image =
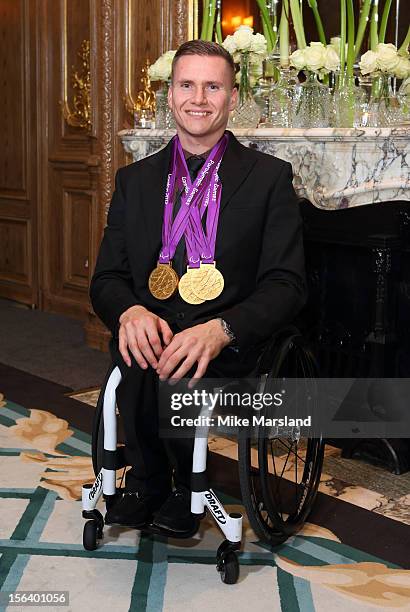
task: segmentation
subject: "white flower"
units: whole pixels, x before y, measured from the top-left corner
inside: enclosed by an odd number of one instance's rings
[[[377,61],[378,57],[377,53],[373,52],[374,51],[369,50],[361,56],[359,63],[360,70],[363,75],[369,74],[377,71],[378,67]]]
[[[238,50],[243,51],[247,51],[251,50],[251,47],[253,35],[253,29],[249,26],[241,25],[234,31],[233,38]]]
[[[340,59],[338,54],[333,47],[329,45],[326,47],[325,56],[324,66],[325,70],[329,72],[335,72],[340,65]]]
[[[232,35],[228,35],[223,42],[222,46],[232,55],[237,51],[237,45]]]
[[[332,37],[330,40],[330,45],[327,46],[327,48],[331,47],[335,50],[339,57],[340,57],[341,45],[341,38],[339,37]],[[347,42],[345,45],[345,56],[347,56],[348,46]]]
[[[259,33],[253,35],[251,41],[251,45],[250,49],[252,53],[260,55],[266,55],[267,49],[267,42],[265,36]]]
[[[337,52],[340,48],[341,38],[339,37],[331,37],[329,46],[332,46]]]
[[[241,53],[245,52],[249,53],[249,59],[250,63],[260,63],[261,59],[266,56],[267,48],[267,42],[265,37],[261,33],[253,34],[253,29],[248,26],[240,26],[233,35],[228,35],[223,42],[222,45],[233,57],[234,63],[239,63]]]
[[[176,50],[170,50],[161,55],[148,69],[148,74],[152,82],[153,81],[165,81],[169,79],[171,75],[172,62],[176,52]]]
[[[322,43],[318,42],[309,44],[311,45],[304,49],[304,53],[306,62],[306,66],[308,70],[314,71],[318,71],[323,68],[325,63],[326,49]]]
[[[377,64],[379,69],[383,72],[391,74],[395,71],[400,59],[398,55],[397,48],[391,43],[386,44],[384,43],[379,43],[376,48],[377,60]]]
[[[306,64],[305,54],[304,51],[299,49],[295,51],[290,55],[290,64],[296,68],[297,70],[301,70],[305,68]]]
[[[401,79],[405,79],[409,77],[410,75],[410,60],[407,58],[403,57],[399,57],[399,62],[396,67],[394,73],[397,78]]]

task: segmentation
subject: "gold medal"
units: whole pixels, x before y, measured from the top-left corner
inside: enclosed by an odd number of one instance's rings
[[[186,273],[182,276],[179,282],[178,288],[180,296],[186,302],[193,305],[201,304],[205,301],[197,296],[192,290],[191,282],[196,273],[200,270],[199,268],[191,269],[193,268],[188,268]]]
[[[197,273],[192,276],[191,283],[192,290],[199,299],[206,300],[212,300],[219,296],[222,292],[224,287],[224,279],[222,274],[215,266],[215,261],[211,264],[204,264],[202,263]]]
[[[151,273],[148,282],[148,286],[151,293],[154,297],[160,300],[165,300],[173,296],[177,290],[179,279],[177,274],[170,264],[164,264],[158,263],[155,269]]]

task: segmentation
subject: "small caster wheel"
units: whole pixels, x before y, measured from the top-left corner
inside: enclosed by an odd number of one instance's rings
[[[93,520],[89,520],[84,524],[83,535],[83,545],[84,549],[89,551],[96,550],[97,546],[97,532],[99,537],[100,529],[102,535],[102,530],[98,526],[97,521]]]
[[[219,559],[218,563],[217,568],[220,573],[220,576],[223,583],[228,584],[234,584],[238,581],[239,575],[239,563],[237,555],[234,551],[229,551],[224,556]]]

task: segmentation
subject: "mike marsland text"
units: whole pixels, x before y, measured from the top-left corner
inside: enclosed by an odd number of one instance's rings
[[[171,425],[175,427],[247,427],[251,425],[255,427],[311,427],[311,415],[304,418],[294,418],[286,416],[279,418],[272,418],[261,415],[253,415],[251,419],[232,415],[204,416],[204,415],[193,418],[185,418],[175,414],[171,418]]]

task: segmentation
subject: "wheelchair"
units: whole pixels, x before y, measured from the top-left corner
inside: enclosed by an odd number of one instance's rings
[[[324,441],[322,437],[312,438],[301,438],[299,428],[277,430],[269,435],[252,426],[239,428],[238,435],[239,480],[242,500],[250,525],[262,542],[270,546],[277,546],[296,533],[304,524],[313,506],[319,485],[324,455]],[[87,519],[83,532],[83,545],[86,550],[95,550],[103,536],[104,518],[96,507],[99,498],[103,496],[108,510],[122,494],[122,489],[116,487],[116,470],[125,469],[124,447],[117,444],[116,388],[120,382],[121,376],[118,366],[109,370],[99,396],[94,418],[92,437],[92,462],[96,478],[94,483],[82,485],[82,517]],[[242,515],[238,513],[227,513],[214,491],[209,487],[206,472],[208,429],[201,425],[199,435],[195,435],[193,456],[192,477],[191,512],[202,518],[206,509],[214,519],[226,538],[216,552],[216,567],[224,584],[235,584],[239,576],[239,562],[237,554],[241,547],[242,531]],[[311,382],[318,376],[315,359],[297,328],[291,326],[278,332],[262,348],[251,376],[258,381],[258,392],[266,392],[279,380],[286,378],[301,378]],[[200,411],[202,416],[209,408],[205,404]]]

